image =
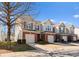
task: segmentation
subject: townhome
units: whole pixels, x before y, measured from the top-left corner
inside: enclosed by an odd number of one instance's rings
[[[16,42],[19,38],[20,40],[25,39],[26,41],[26,43],[32,43],[37,42],[41,40],[43,40],[49,43],[51,43],[58,42],[62,40],[67,42],[67,41],[71,42],[72,41],[76,41],[77,40],[77,36],[78,35],[74,34],[74,28],[76,28],[72,25],[67,25],[63,23],[65,22],[62,22],[58,24],[53,24],[55,23],[50,20],[52,19],[48,19],[46,20],[41,22],[39,21],[34,20],[31,16],[28,16],[25,15],[21,16],[21,17],[17,19],[15,27],[15,40]]]
[[[37,21],[33,20],[34,19],[30,16],[27,16],[23,15],[23,16],[17,19],[15,27],[15,40],[22,39],[20,40],[25,39],[26,39],[26,43],[33,43],[38,41],[38,38],[37,38],[40,33],[40,32],[36,30],[42,30],[40,29],[39,28],[39,24],[38,26]]]
[[[43,34],[45,38],[44,38],[46,42],[50,43],[54,43],[55,38],[54,37],[55,35],[54,24],[49,18],[48,20],[46,20],[42,22],[43,30],[44,31]]]

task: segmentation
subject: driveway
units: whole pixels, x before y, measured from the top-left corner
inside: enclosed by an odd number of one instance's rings
[[[66,51],[79,50],[79,43],[73,43],[65,44],[59,43],[56,43],[52,44],[47,44],[43,45],[39,44],[28,44],[35,48],[39,50],[48,51],[49,52],[54,51],[52,52],[57,51],[62,51],[60,52]]]
[[[52,44],[47,44],[43,45],[37,44],[29,44],[33,47],[37,47],[36,48],[41,50],[38,51],[43,50],[41,51],[46,51],[46,54],[49,54],[51,56],[55,56],[53,57],[58,56],[79,56],[79,43],[73,43],[65,44],[59,43],[56,43]]]

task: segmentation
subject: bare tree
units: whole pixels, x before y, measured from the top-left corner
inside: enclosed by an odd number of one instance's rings
[[[33,10],[33,3],[29,2],[24,2],[26,3],[22,2],[1,2],[0,5],[0,21],[4,23],[3,24],[7,26],[7,41],[8,41],[12,40],[10,39],[11,31],[12,26],[15,25],[15,22],[17,19],[18,18],[24,14],[30,14],[34,12],[32,12]]]

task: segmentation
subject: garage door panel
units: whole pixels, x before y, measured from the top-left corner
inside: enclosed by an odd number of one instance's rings
[[[54,36],[50,35],[48,35],[48,42],[50,43],[54,43]]]
[[[33,34],[26,34],[26,38],[25,36],[26,40],[26,43],[34,43],[35,41],[35,35]]]

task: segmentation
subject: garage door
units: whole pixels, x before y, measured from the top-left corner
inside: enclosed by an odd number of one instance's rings
[[[25,39],[26,37],[26,43],[34,43],[35,41],[35,35],[33,34],[26,34]]]
[[[64,39],[64,41],[67,41],[67,36],[62,36],[62,39]]]
[[[73,38],[73,41],[76,41],[77,40],[75,35]]]
[[[50,43],[54,43],[54,36],[50,35],[48,35],[48,42]]]

